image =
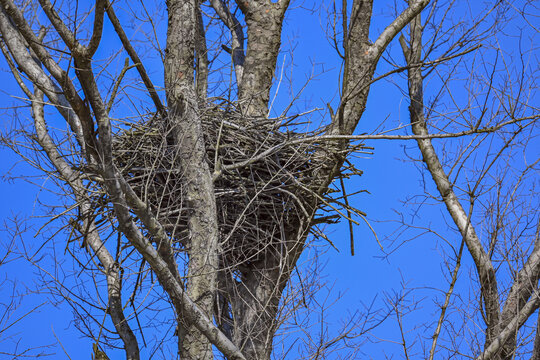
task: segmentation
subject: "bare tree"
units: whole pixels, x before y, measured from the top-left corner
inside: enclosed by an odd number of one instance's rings
[[[476,359],[508,359],[530,355],[530,350],[538,357],[539,347],[530,345],[536,331],[525,325],[540,306],[539,282],[540,277],[538,196],[536,188],[539,158],[524,155],[524,160],[515,158],[532,143],[538,128],[538,110],[533,100],[536,80],[535,69],[524,60],[532,54],[527,50],[511,54],[494,41],[489,41],[506,31],[505,25],[514,9],[504,6],[491,6],[465,30],[455,25],[445,32],[439,24],[451,21],[434,6],[423,23],[420,14],[409,24],[409,37],[401,36],[400,41],[407,69],[410,123],[420,153],[424,171],[430,174],[436,188],[436,193],[428,195],[443,204],[461,239],[448,239],[454,250],[454,259],[449,262],[450,278],[439,318],[434,329],[429,354],[430,359],[437,358],[437,343],[442,339],[441,331],[454,338],[466,336],[477,339],[476,344],[468,351]],[[464,247],[472,258],[479,289],[478,304],[468,317],[485,323],[485,333],[469,333],[463,328],[457,332],[448,323],[446,312],[453,307],[453,294],[461,264]],[[461,129],[476,131],[481,127],[502,128],[496,133],[478,133],[470,139],[456,143],[435,144],[430,134],[444,128],[457,133]],[[495,59],[491,63],[481,62],[480,66],[460,55],[457,60],[446,64],[452,70],[447,72],[437,67],[438,60],[433,61],[433,55],[442,52],[441,58],[467,53],[480,45],[490,48],[477,53],[479,57]],[[458,100],[453,83],[457,81],[459,68],[471,73],[467,80],[468,100],[464,102]],[[445,87],[432,89],[427,85],[429,77],[438,77]],[[526,5],[516,14],[526,17]],[[451,351],[458,354],[462,349],[451,347]],[[445,43],[442,51],[436,45]],[[426,93],[433,99],[426,102]],[[518,37],[519,42],[530,40]]]
[[[164,11],[152,15],[141,1],[140,12],[118,3],[101,0],[85,4],[1,0],[0,22],[1,46],[5,61],[31,107],[32,126],[18,127],[2,141],[56,181],[54,189],[65,197],[65,208],[55,208],[53,218],[61,222],[60,230],[67,233],[65,247],[87,278],[73,278],[74,286],[64,286],[64,279],[52,278],[49,291],[68,300],[79,318],[79,329],[94,342],[94,357],[103,356],[107,346],[123,349],[127,359],[140,359],[141,346],[184,359],[212,359],[220,355],[230,359],[270,359],[274,346],[274,338],[285,317],[292,318],[311,291],[305,278],[300,282],[301,292],[287,290],[299,260],[313,235],[330,241],[319,227],[344,217],[352,226],[353,215],[366,216],[349,204],[342,179],[360,174],[348,157],[367,148],[356,140],[388,138],[417,140],[422,153],[432,151],[431,138],[488,134],[530,120],[531,124],[539,117],[514,114],[509,120],[491,124],[480,123],[460,131],[430,134],[424,116],[422,68],[429,62],[422,57],[420,14],[430,1],[412,0],[378,35],[370,31],[374,2],[357,0],[334,6],[333,41],[342,61],[339,102],[321,129],[302,131],[303,114],[290,114],[290,106],[279,118],[270,118],[270,91],[274,82],[284,20],[290,1],[167,1]],[[484,356],[502,351],[507,359],[515,349],[516,331],[537,308],[538,259],[533,248],[501,310],[493,261],[476,235],[471,218],[462,208],[435,154],[423,156],[477,266],[487,326]],[[408,69],[413,135],[353,135],[366,107],[370,87],[376,80]],[[390,42],[410,23],[411,33],[409,44],[402,40],[407,66],[380,77],[373,75]],[[326,357],[333,344],[364,333],[387,318],[383,315],[373,320],[371,308],[366,309],[366,319],[345,327],[342,335],[311,345],[312,358]],[[111,24],[121,49],[105,57],[104,26]],[[124,8],[133,16],[135,27],[143,24],[148,32],[142,39],[117,12]],[[473,51],[462,44],[434,61],[433,65]],[[158,323],[169,325],[151,332],[153,312],[168,315]],[[160,45],[160,16],[168,21],[165,48]],[[453,5],[433,3],[431,9],[449,10]],[[162,81],[153,72],[157,65],[163,73]],[[173,350],[165,339],[178,339]],[[88,283],[96,290],[90,295]]]

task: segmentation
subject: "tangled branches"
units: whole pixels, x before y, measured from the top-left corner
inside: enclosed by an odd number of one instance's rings
[[[319,132],[299,133],[294,131],[301,126],[292,119],[246,119],[239,112],[215,106],[206,110],[202,115],[208,161],[214,174],[214,190],[218,210],[222,255],[225,263],[241,269],[262,258],[268,247],[278,247],[285,239],[289,224],[298,224],[300,219],[313,221],[315,205],[306,200],[314,192],[313,185],[318,182],[317,173],[327,164],[329,159],[362,149],[363,145],[346,145],[344,150],[338,152],[326,142],[316,142],[312,140]],[[165,124],[152,117],[117,133],[115,144],[115,157],[118,167],[136,192],[155,212],[180,251],[189,246],[186,216],[190,210],[186,205],[184,192],[182,188],[182,171],[175,165],[178,154],[170,131]],[[318,197],[324,213],[318,222],[331,222],[350,210],[347,204],[329,193]],[[359,176],[361,172],[351,167],[348,171]],[[312,228],[312,233],[317,233],[316,228]]]

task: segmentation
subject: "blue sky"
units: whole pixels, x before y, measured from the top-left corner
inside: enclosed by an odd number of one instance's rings
[[[376,307],[384,308],[386,296],[414,288],[411,300],[422,300],[418,309],[406,318],[406,327],[410,330],[436,317],[436,308],[432,297],[441,295],[437,289],[446,287],[441,253],[449,249],[433,233],[415,237],[420,231],[413,231],[401,237],[397,242],[412,239],[387,257],[366,225],[354,226],[356,256],[350,256],[348,226],[345,221],[337,225],[328,227],[328,233],[339,250],[326,249],[318,260],[325,265],[323,274],[329,290],[323,291],[318,299],[324,299],[327,292],[340,299],[324,317],[336,329],[341,319],[362,309],[376,298]],[[400,212],[410,222],[416,208],[414,195],[423,195],[426,189],[432,192],[434,188],[428,174],[424,179],[414,163],[404,160],[408,156],[419,157],[413,142],[383,140],[367,142],[375,148],[373,156],[368,155],[356,160],[357,167],[364,171],[364,176],[347,182],[348,192],[366,188],[370,194],[363,193],[351,199],[358,208],[368,214],[368,218],[387,252],[395,247],[388,239],[394,239]],[[278,59],[278,78],[283,65],[284,81],[276,98],[275,109],[282,109],[288,104],[291,95],[297,92],[312,73],[318,74],[304,91],[297,111],[315,107],[325,108],[326,103],[336,103],[340,64],[324,33],[325,11],[305,1],[301,7],[297,1],[288,13],[282,38],[283,50]],[[57,337],[72,359],[90,358],[91,341],[80,337],[73,326],[71,308],[61,303],[56,307],[48,303],[24,319],[10,330],[16,340],[21,335],[20,347],[57,343]],[[20,179],[8,180],[9,177],[36,175],[35,171],[23,163],[13,166],[21,160],[8,149],[0,147],[0,173],[6,174],[0,185],[0,197],[5,200],[0,208],[0,218],[5,222],[14,217],[24,218],[44,215],[37,199],[55,202],[55,197]],[[404,77],[393,77],[391,81],[382,80],[372,86],[367,107],[356,133],[373,133],[384,122],[386,130],[408,122],[408,101],[396,85],[406,87]],[[362,346],[358,359],[383,358],[383,354],[401,354],[400,336],[396,320],[389,319],[370,335],[389,342],[368,342]],[[457,246],[460,239],[448,224],[443,205],[425,206],[414,217],[415,224],[432,227]],[[20,291],[40,280],[35,270],[21,258],[0,267],[0,280],[16,281]],[[0,75],[3,85],[0,95],[2,110],[20,102],[14,96],[21,95],[9,73],[3,71]],[[376,5],[372,25],[372,34],[378,34],[391,19],[391,1]],[[44,222],[42,218],[27,222],[29,230],[20,235],[30,249],[39,247],[44,238],[34,235]],[[470,260],[467,254],[464,259],[464,269],[457,285],[465,298],[471,285]],[[106,32],[100,53],[105,57],[118,47],[118,41],[107,25]],[[22,306],[13,313],[16,318],[47,299],[28,296],[22,299]],[[56,353],[52,358],[67,359],[60,347],[56,345],[50,350]],[[391,52],[395,60],[402,62],[398,47],[394,43]],[[3,245],[11,240],[11,233],[3,230],[0,234]],[[160,70],[157,65],[152,75],[158,84],[162,83]],[[2,131],[9,125],[9,110],[3,114]],[[11,340],[0,341],[0,352],[12,346]],[[5,281],[0,289],[2,299],[11,288]],[[456,17],[467,13],[464,7],[455,7]],[[382,61],[378,69],[379,74],[391,68]],[[64,247],[60,236],[55,239],[58,252]],[[37,185],[47,186],[51,182],[37,178]],[[110,352],[111,359],[122,359],[121,353]],[[306,258],[315,253],[317,248],[307,250]],[[21,120],[27,120],[28,114],[21,110]],[[316,113],[312,121],[325,120]],[[292,90],[285,82],[292,78]],[[151,60],[144,64],[153,69]],[[415,333],[410,331],[411,340]]]

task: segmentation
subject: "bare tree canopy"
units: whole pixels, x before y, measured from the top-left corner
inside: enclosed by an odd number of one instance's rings
[[[538,5],[532,1],[477,3],[420,0],[380,5],[368,0],[306,3],[287,0],[169,0],[161,2],[0,0],[0,44],[3,70],[18,90],[9,90],[0,143],[35,169],[25,179],[41,185],[38,216],[44,218],[32,240],[26,240],[25,227],[39,222],[12,219],[7,223],[0,255],[0,269],[15,263],[33,267],[41,282],[24,293],[8,276],[0,280],[5,316],[0,319],[0,354],[15,358],[70,355],[56,335],[57,343],[20,348],[18,340],[30,335],[9,332],[50,302],[67,305],[93,359],[123,358],[236,359],[417,358],[540,359],[540,241],[538,57]],[[328,304],[340,297],[328,290],[323,302],[319,290],[325,288],[320,272],[325,250],[341,250],[340,257],[366,251],[356,238],[360,232],[366,240],[373,236],[381,249],[373,254],[391,263],[400,251],[419,239],[428,238],[441,269],[436,286],[410,287],[405,283],[344,320],[346,325],[328,328]],[[367,215],[354,195],[363,194],[361,156],[378,159],[374,146],[385,139],[404,143],[405,154],[397,153],[421,174],[422,189],[402,194],[406,201],[390,224]],[[290,75],[295,63],[277,60],[296,53],[284,43],[292,13],[300,11],[302,22],[320,22],[327,36],[316,40],[332,46],[334,59],[322,65],[335,66],[333,97],[309,102],[304,91],[320,74],[312,71],[306,82]],[[399,96],[388,96],[371,111],[373,94],[381,84],[390,85]],[[348,229],[347,240],[336,242],[327,229],[339,221]],[[395,350],[388,351],[365,344],[384,344],[398,328]],[[402,174],[390,168],[377,176],[391,177],[398,189]],[[37,305],[25,313],[18,310],[18,304],[30,296]],[[430,300],[428,319],[412,316]],[[371,272],[352,276],[376,278],[384,284],[384,276]],[[411,256],[404,267],[424,260]]]

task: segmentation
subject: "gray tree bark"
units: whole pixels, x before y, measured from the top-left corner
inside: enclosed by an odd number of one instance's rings
[[[229,290],[224,291],[234,294],[227,299],[231,304],[235,327],[232,336],[235,342],[242,350],[247,358],[261,360],[269,359],[272,349],[272,340],[277,327],[276,316],[281,295],[304,248],[314,214],[320,203],[320,196],[326,192],[330,184],[340,171],[344,158],[338,155],[328,158],[328,150],[322,155],[328,159],[327,166],[318,173],[316,182],[310,186],[311,192],[303,190],[296,195],[308,201],[308,216],[291,223],[283,223],[285,236],[278,247],[271,247],[265,250],[264,259],[251,264],[248,272],[244,274],[240,283],[223,280]],[[372,44],[369,40],[369,30],[372,13],[372,1],[354,1],[344,43],[346,56],[344,65],[343,90],[340,106],[327,131],[331,135],[348,135],[352,134],[364,111],[372,79],[378,60],[390,42],[408,22],[426,6],[428,1],[415,1],[380,34],[376,42]],[[249,116],[265,116],[268,111],[269,91],[271,86],[280,44],[281,29],[284,13],[288,5],[288,1],[279,1],[275,3],[260,1],[246,3],[238,1],[238,5],[246,17],[248,41],[245,65],[243,71],[242,81],[239,87],[239,98],[243,109]],[[339,140],[338,143],[330,145],[336,155],[347,143]]]
[[[289,4],[289,0],[280,0],[275,2],[264,0],[257,0],[248,2],[237,0],[236,2],[245,16],[247,27],[247,48],[238,97],[243,110],[247,116],[266,117],[268,112],[269,94],[275,72],[277,58],[281,43],[281,31],[284,16]]]
[[[320,155],[328,159],[326,166],[318,171],[316,180],[306,189],[299,189],[295,196],[305,199],[307,207],[303,216],[276,224],[280,234],[279,239],[269,239],[263,254],[246,269],[241,269],[240,280],[231,278],[228,265],[220,263],[218,223],[215,194],[211,169],[207,158],[199,106],[206,100],[208,64],[199,0],[168,0],[168,25],[164,69],[167,106],[163,106],[156,90],[108,1],[96,1],[95,25],[88,45],[83,45],[56,12],[49,0],[39,1],[54,28],[73,56],[81,89],[74,85],[67,72],[58,65],[35,36],[19,10],[11,0],[0,0],[5,9],[0,15],[0,30],[18,64],[65,118],[68,122],[114,209],[119,229],[149,265],[174,306],[178,322],[178,349],[181,359],[213,359],[213,344],[229,359],[270,359],[275,335],[280,299],[306,243],[314,215],[331,183],[340,173],[345,158],[339,153],[347,147],[347,140],[332,141]],[[159,114],[174,136],[175,165],[181,174],[181,183],[185,196],[189,235],[184,245],[188,256],[187,281],[181,279],[171,241],[153,210],[135,192],[113,162],[113,133],[108,107],[99,91],[93,68],[93,56],[99,46],[105,13],[107,14],[126,51],[132,60]],[[289,0],[236,1],[247,23],[247,46],[244,53],[244,34],[239,22],[225,6],[225,2],[217,0],[211,2],[218,15],[231,32],[233,47],[231,51],[237,81],[240,109],[249,118],[265,118],[268,114],[269,98],[281,42],[281,31]],[[344,32],[343,45],[345,53],[340,105],[325,135],[351,135],[363,114],[377,63],[390,41],[428,4],[426,0],[413,2],[371,43],[369,30],[372,13],[372,1],[355,0],[349,17],[347,2],[343,5]],[[91,223],[88,243],[106,269],[111,318],[124,343],[129,358],[138,359],[138,344],[122,312],[119,270],[112,258],[104,253]],[[231,329],[219,328],[214,324],[215,302],[217,297],[223,298]],[[53,78],[32,62],[27,51],[19,49],[22,37]],[[17,29],[11,27],[11,22],[16,23]]]
[[[484,310],[486,326],[486,334],[483,354],[478,359],[510,360],[514,358],[518,330],[538,307],[539,303],[537,291],[540,274],[540,243],[537,237],[532,251],[522,269],[518,272],[501,311],[500,306],[500,297],[495,269],[489,255],[482,245],[474,226],[470,221],[470,215],[466,212],[457,196],[432,143],[431,139],[426,137],[429,133],[424,113],[424,99],[422,67],[422,37],[423,31],[420,14],[410,24],[410,40],[408,45],[403,36],[400,40],[404,56],[408,66],[408,83],[410,102],[409,108],[411,127],[414,135],[425,137],[416,140],[426,167],[435,183],[448,212],[459,230],[472,257],[478,274]]]
[[[202,293],[195,303],[186,292],[179,276],[176,262],[172,253],[170,241],[151,209],[136,194],[116,168],[112,158],[112,130],[107,108],[99,92],[92,67],[92,57],[100,40],[105,2],[98,1],[96,11],[96,24],[88,46],[81,45],[74,35],[62,21],[48,0],[43,0],[41,4],[47,16],[72,53],[77,71],[77,77],[87,101],[83,101],[72,81],[67,74],[53,59],[39,39],[35,36],[20,10],[12,1],[6,0],[1,2],[4,9],[0,13],[0,30],[7,45],[17,64],[40,90],[44,92],[75,133],[88,163],[86,172],[94,172],[92,177],[102,184],[113,205],[118,223],[118,228],[151,267],[163,288],[169,295],[178,313],[182,315],[182,320],[195,331],[200,331],[200,338],[193,341],[193,347],[187,342],[183,349],[198,356],[209,357],[207,349],[213,344],[230,359],[245,359],[231,341],[220,332],[209,318],[209,311],[203,307],[210,302],[213,294],[207,294],[215,277],[215,269],[211,263],[214,259],[205,251],[211,249],[210,254],[215,254],[212,247],[216,242],[216,236],[211,234],[204,252],[194,251],[194,263],[190,272],[196,272],[205,267],[210,267],[213,271],[209,274],[197,273],[189,285],[189,291],[193,294]],[[119,334],[124,341],[127,357],[137,359],[138,347],[121,311],[117,265],[104,252],[105,248],[98,242],[95,232],[89,231],[87,241],[105,267],[109,286],[110,314]],[[62,156],[53,151],[57,145],[53,143],[47,143],[47,130],[40,121],[40,106],[35,108],[36,129],[42,136],[41,146],[64,180],[68,182],[83,175],[62,162]],[[209,204],[203,211],[200,220],[189,221],[196,240],[203,237],[201,229],[215,220],[215,209]],[[176,121],[184,116],[193,119],[193,107],[187,107],[187,116],[183,112],[182,106],[196,98],[190,94],[187,100],[178,94],[178,82],[171,93],[172,102],[177,101]],[[189,136],[179,139],[199,148],[190,131],[197,124],[189,121],[179,125],[180,130],[184,125]],[[137,216],[157,245],[157,250],[143,234],[133,218],[132,213]],[[44,71],[34,64],[36,58],[52,76],[52,81]],[[24,83],[20,80],[19,84],[30,99],[34,99],[33,95],[25,89]],[[182,81],[181,74],[175,72],[171,77],[173,84],[178,77]],[[210,283],[202,291],[200,281]],[[144,69],[138,64],[139,73],[145,75]],[[194,184],[188,181],[187,188],[193,190]],[[203,186],[211,186],[211,181],[203,181]],[[82,198],[81,213],[85,213],[84,202]],[[188,156],[197,156],[200,152],[190,152]],[[154,96],[159,111],[159,99]],[[199,241],[194,247],[204,247]],[[151,84],[146,84],[151,95]],[[205,227],[203,235],[209,235]],[[127,49],[132,57],[136,54]],[[97,126],[98,137],[93,129]],[[200,204],[196,198],[195,208]],[[118,23],[113,22],[119,32]],[[28,45],[32,56],[27,53]],[[210,188],[206,194],[213,194]],[[192,190],[190,196],[197,196]],[[93,224],[87,224],[89,230]],[[18,72],[14,69],[16,79]],[[88,191],[81,187],[81,191]]]
[[[178,166],[182,173],[182,182],[184,189],[188,215],[189,238],[187,248],[189,258],[188,269],[187,293],[204,312],[210,320],[213,315],[213,304],[216,294],[216,283],[218,267],[218,229],[216,208],[212,178],[206,157],[206,149],[203,136],[201,120],[198,114],[198,104],[193,73],[196,44],[199,23],[198,18],[199,5],[197,0],[187,1],[169,0],[167,4],[168,12],[167,46],[165,60],[165,84],[167,103],[169,110],[167,122],[173,128]],[[178,333],[180,358],[185,359],[213,359],[212,344],[193,324],[185,320],[185,315],[180,311]]]

